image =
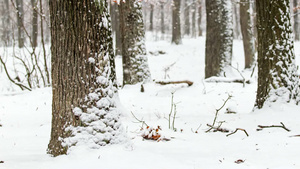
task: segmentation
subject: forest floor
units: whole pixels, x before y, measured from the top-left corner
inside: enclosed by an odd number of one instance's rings
[[[172,45],[166,41],[155,41],[148,37],[146,43],[150,69],[153,81],[143,84],[145,92],[140,92],[141,84],[124,86],[119,92],[121,106],[123,126],[129,139],[127,143],[120,145],[111,145],[95,150],[78,147],[68,154],[54,158],[45,153],[50,138],[51,124],[51,88],[37,89],[31,92],[21,91],[16,87],[13,91],[6,91],[8,83],[2,70],[0,78],[0,169],[6,169],[215,169],[219,168],[224,169],[280,169],[300,169],[300,137],[293,137],[300,134],[300,108],[292,103],[277,103],[259,110],[254,108],[257,84],[257,69],[251,78],[252,69],[244,70],[244,58],[242,41],[238,40],[234,41],[233,58],[232,64],[234,68],[227,70],[226,78],[220,80],[227,81],[238,79],[242,79],[241,73],[250,84],[214,82],[204,81],[205,51],[205,39],[200,37],[196,39],[185,38],[182,45]],[[143,139],[146,130],[145,126],[136,119],[143,121],[155,129],[160,126],[159,133],[163,139],[159,141]],[[217,126],[222,122],[218,132],[206,132],[209,128],[207,124],[212,125],[216,114],[216,110],[222,107],[229,96],[232,96],[218,113],[215,126]],[[159,85],[155,81],[181,81],[184,80],[192,81],[194,85],[180,84]],[[118,82],[122,82],[121,58],[119,55],[116,59]],[[296,50],[297,64],[300,65],[300,43],[296,42]],[[281,127],[259,128],[259,125],[265,126],[284,125],[290,132]],[[174,104],[170,121],[169,117],[172,102]],[[243,129],[231,135],[237,128]],[[174,126],[174,130],[169,129],[169,124]],[[166,54],[158,54],[161,50]],[[235,113],[225,113],[229,110]]]

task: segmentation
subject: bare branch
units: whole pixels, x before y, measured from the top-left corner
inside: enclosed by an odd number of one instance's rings
[[[261,128],[256,130],[262,130],[264,128],[279,128],[277,127],[282,128],[287,131],[289,132],[292,131],[287,128],[286,127],[282,122],[279,123],[282,125],[274,125],[268,126],[258,125],[259,128]]]

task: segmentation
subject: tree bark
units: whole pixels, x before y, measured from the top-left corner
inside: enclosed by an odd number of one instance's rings
[[[115,50],[115,55],[121,55],[122,53],[122,45],[121,41],[120,24],[120,15],[119,11],[118,6],[115,2],[111,2],[110,5],[110,12],[112,20],[112,29],[114,33]]]
[[[192,37],[195,38],[196,38],[196,6],[197,8],[196,4],[196,0],[193,0],[192,11],[191,9],[192,18],[192,22],[191,26],[192,30]]]
[[[165,32],[165,28],[164,13],[164,2],[160,2],[160,4],[161,12],[160,10],[161,16],[161,33],[164,34]]]
[[[233,38],[232,16],[231,5],[231,0],[216,0],[212,1],[208,0],[206,2],[206,13],[207,18],[206,37],[205,60],[205,78],[208,78],[212,76],[218,76],[225,75],[224,68],[231,65],[232,52]]]
[[[253,66],[255,56],[254,53],[254,41],[252,27],[252,21],[250,13],[250,0],[241,0],[240,3],[240,22],[242,35],[243,41],[244,50],[245,60],[245,68],[251,68],[252,64]]]
[[[176,44],[177,45],[182,43],[181,34],[180,17],[180,8],[181,0],[173,0],[172,15],[172,43]]]
[[[107,9],[107,2],[104,0],[99,1],[91,0],[49,0],[51,19],[51,50],[52,58],[51,62],[52,68],[52,87],[53,92],[51,140],[48,146],[48,153],[56,156],[67,153],[69,147],[77,145],[86,145],[91,148],[96,148],[111,143],[115,143],[117,137],[120,133],[119,113],[116,111],[115,96],[116,91],[115,72],[109,13]]]
[[[241,15],[237,14],[239,13],[239,8],[238,3],[235,2],[235,0],[230,0],[232,1],[233,9],[233,34],[234,39],[239,39],[241,35],[241,33],[239,21],[240,20],[239,17]]]
[[[258,47],[258,84],[256,100],[256,107],[261,108],[267,103],[272,103],[280,99],[287,102],[293,99],[297,99],[297,95],[299,91],[298,76],[296,76],[296,71],[297,71],[295,63],[294,46],[290,19],[289,0],[283,0],[279,1],[275,0],[271,0],[267,1],[256,1],[257,19]]]
[[[141,82],[148,81],[150,78],[150,73],[147,58],[145,44],[145,36],[143,19],[142,14],[142,9],[140,1],[127,1],[125,2],[121,2],[119,6],[120,16],[120,27],[122,47],[123,76],[123,85],[128,84],[135,84]]]

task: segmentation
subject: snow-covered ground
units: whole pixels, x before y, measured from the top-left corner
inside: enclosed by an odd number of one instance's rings
[[[141,84],[126,86],[118,91],[122,105],[121,111],[125,114],[122,118],[124,128],[129,138],[128,144],[120,145],[111,145],[95,150],[78,147],[72,150],[69,155],[65,155],[54,158],[45,153],[50,138],[51,122],[51,88],[38,89],[31,92],[21,92],[16,86],[14,91],[6,92],[8,83],[2,70],[0,77],[0,126],[0,162],[0,168],[7,169],[214,169],[218,168],[231,169],[237,168],[260,169],[295,169],[300,168],[300,137],[290,137],[300,134],[300,107],[292,104],[281,103],[258,110],[253,110],[256,92],[256,71],[251,79],[252,70],[243,70],[244,62],[242,41],[234,41],[234,47],[233,66],[239,69],[246,79],[250,79],[251,83],[244,86],[239,83],[213,83],[204,81],[204,56],[205,38],[189,39],[185,38],[182,45],[177,46],[165,41],[147,41],[147,52],[163,51],[167,54],[153,55],[149,54],[149,64],[153,80],[189,80],[195,83],[190,87],[185,84],[161,85],[151,82],[144,84],[145,92],[140,92]],[[171,140],[169,141],[158,141],[144,140],[141,136],[142,123],[137,123],[131,112],[139,119],[144,121],[153,128],[160,126],[162,136]],[[242,131],[237,131],[234,135],[225,136],[229,133],[215,132],[204,132],[208,129],[207,124],[212,124],[215,116],[216,110],[222,106],[228,95],[233,96],[220,111],[216,122],[223,121],[222,127],[232,132],[237,128],[245,129],[249,137]],[[174,102],[176,106],[176,116],[174,126],[178,131],[170,131],[168,118],[171,110],[171,93],[174,93]],[[257,132],[258,125],[280,125],[281,122],[292,131],[288,132],[281,128],[267,128]],[[121,84],[121,57],[116,58],[118,80]],[[240,74],[232,68],[226,76],[230,78],[241,78]],[[296,56],[300,58],[300,43],[296,43]],[[226,114],[226,108],[233,110],[237,114]],[[296,62],[300,65],[300,59]],[[169,70],[164,70],[170,66]]]

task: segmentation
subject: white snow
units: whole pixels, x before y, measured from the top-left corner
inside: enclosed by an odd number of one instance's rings
[[[230,83],[213,83],[204,81],[204,59],[205,39],[201,37],[196,39],[183,39],[183,44],[178,46],[166,41],[146,41],[147,51],[163,50],[166,54],[157,56],[149,55],[148,59],[152,77],[156,80],[189,80],[195,83],[189,87],[185,84],[169,85],[164,86],[151,82],[144,84],[145,92],[140,92],[140,84],[134,85],[128,85],[119,90],[119,95],[123,113],[122,122],[129,141],[123,144],[109,145],[95,149],[87,148],[84,144],[73,147],[69,155],[64,155],[54,158],[45,153],[50,138],[51,124],[51,88],[37,89],[31,92],[19,90],[16,86],[12,86],[8,81],[3,71],[0,70],[0,124],[0,161],[5,162],[0,164],[0,169],[142,169],[214,169],[218,168],[227,169],[300,169],[300,137],[290,137],[300,134],[300,116],[299,107],[291,103],[278,102],[270,107],[266,107],[260,110],[253,110],[255,101],[257,82],[257,71],[250,77],[252,70],[243,70],[244,61],[242,41],[234,41],[233,58],[233,65],[239,65],[239,69],[245,78],[251,80],[250,84]],[[245,129],[249,135],[249,137],[242,131],[238,131],[233,135],[226,137],[228,133],[214,132],[205,133],[208,128],[206,124],[212,124],[217,109],[222,106],[229,94],[233,96],[219,113],[216,122],[224,121],[221,127],[228,129],[231,133],[237,128]],[[140,120],[144,121],[152,128],[161,127],[159,134],[166,138],[170,138],[170,141],[161,141],[143,140],[141,132],[142,123],[137,123],[131,112]],[[174,91],[174,102],[176,109],[175,127],[177,132],[168,129],[168,118],[171,108],[171,95]],[[292,131],[288,132],[281,128],[267,128],[257,132],[258,125],[280,125],[280,121]],[[119,84],[122,77],[121,58],[117,56],[116,61]],[[226,77],[233,79],[241,79],[240,74],[233,68]],[[300,65],[300,42],[295,42],[297,65]],[[235,111],[237,114],[225,114],[227,108]],[[74,112],[80,115],[82,110],[74,108]],[[101,107],[110,103],[101,100]],[[166,67],[175,63],[169,70],[165,71]],[[98,138],[112,137],[101,134]],[[240,165],[234,162],[243,161]],[[102,124],[94,124],[98,128]],[[97,79],[101,82],[105,79]],[[91,94],[89,97],[94,98]]]

